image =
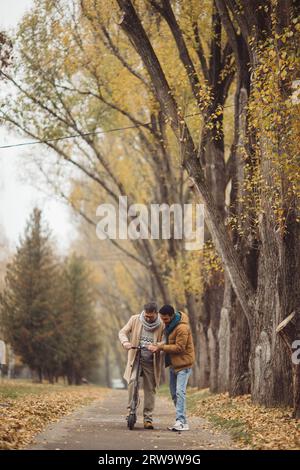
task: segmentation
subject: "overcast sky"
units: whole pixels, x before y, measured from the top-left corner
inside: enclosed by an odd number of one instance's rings
[[[14,28],[22,17],[25,12],[32,6],[34,0],[0,0],[0,27],[3,28],[10,28],[10,27]]]
[[[41,192],[34,188],[28,183],[24,182],[24,174],[22,174],[22,165],[24,158],[28,158],[28,151],[29,147],[20,148],[0,149],[0,226],[4,231],[10,242],[12,249],[18,241],[19,236],[23,233],[26,221],[33,207],[37,205],[43,210],[44,216],[58,241],[61,252],[66,250],[70,239],[74,237],[73,229],[70,220],[70,213],[65,205],[51,198],[47,197]],[[33,4],[33,0],[0,0],[0,29],[6,29],[15,28],[24,14]],[[0,145],[14,144],[26,140],[9,133],[0,127]]]

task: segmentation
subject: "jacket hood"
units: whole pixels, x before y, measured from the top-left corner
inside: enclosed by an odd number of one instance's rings
[[[185,313],[181,311],[179,311],[181,314],[181,320],[179,324],[189,324],[189,322],[188,315]]]

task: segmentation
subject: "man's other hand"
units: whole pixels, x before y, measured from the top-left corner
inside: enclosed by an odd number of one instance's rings
[[[154,345],[149,345],[148,348],[148,350],[152,352],[152,353],[156,353],[159,349],[158,346]]]

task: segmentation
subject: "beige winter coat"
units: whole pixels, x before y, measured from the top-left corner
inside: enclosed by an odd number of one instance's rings
[[[139,346],[140,337],[142,329],[142,324],[139,318],[139,314],[131,317],[128,322],[119,332],[119,338],[122,345],[126,342],[131,342],[134,347]],[[128,352],[128,357],[127,364],[124,375],[124,379],[129,383],[132,378],[132,374],[133,366],[136,356],[137,350],[131,348]],[[159,386],[161,371],[163,354],[160,351],[154,354],[154,371],[156,387]],[[162,341],[163,331],[164,327],[163,322],[154,332],[154,344]]]

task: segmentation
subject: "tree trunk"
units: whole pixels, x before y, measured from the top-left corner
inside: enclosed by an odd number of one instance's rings
[[[106,387],[111,388],[112,384],[111,377],[110,360],[110,358],[109,351],[106,351],[105,356],[105,377]]]
[[[207,303],[204,301],[206,296],[205,297],[206,289],[201,298],[201,306],[199,322],[199,332],[200,354],[200,358],[199,367],[200,371],[199,380],[199,388],[205,388],[209,387],[210,369],[209,343],[208,335],[209,319],[209,312],[207,309]]]
[[[231,292],[230,326],[230,359],[229,382],[229,396],[236,396],[250,393],[249,354],[250,356],[250,336],[248,324],[240,305],[232,288],[230,288]]]
[[[266,405],[287,404],[291,403],[291,362],[286,351],[276,337],[275,330],[278,324],[294,309],[299,308],[299,292],[300,288],[299,277],[299,230],[293,220],[295,213],[294,203],[289,200],[287,188],[282,174],[282,197],[283,207],[287,216],[287,230],[284,236],[279,233],[274,222],[274,214],[270,199],[263,191],[261,204],[262,208],[259,223],[259,238],[261,242],[258,265],[258,274],[256,300],[253,306],[254,318],[250,325],[251,339],[251,390],[255,401]],[[224,0],[215,0],[235,56],[239,77],[241,71],[249,69],[249,62],[253,70],[257,67],[257,48],[267,39],[273,35],[274,31],[271,27],[270,10],[264,12],[263,1],[254,3],[242,0],[238,11],[235,6],[235,2]],[[276,24],[276,31],[279,35],[283,32],[283,28],[290,24],[292,15],[296,17],[299,11],[299,7],[296,2],[279,0],[276,5],[275,15],[278,20]],[[260,153],[261,174],[270,187],[273,187],[272,174],[272,167],[261,136],[259,143],[261,147]],[[280,150],[280,133],[285,134],[288,128],[282,128],[278,134],[278,154]],[[245,60],[244,48],[241,44],[247,47],[249,59]],[[285,93],[282,100],[286,99],[289,93]],[[250,34],[252,38],[252,42],[250,47]],[[237,23],[239,27],[239,32],[236,27]],[[258,4],[263,8],[257,8]]]
[[[232,307],[231,302],[231,295],[232,289],[230,281],[227,275],[225,273],[224,280],[224,291],[223,304],[221,308],[219,329],[218,333],[219,353],[218,383],[218,392],[224,392],[228,391],[229,385],[230,357],[231,336],[230,331],[230,312]]]
[[[68,385],[73,385],[75,382],[75,374],[73,365],[67,367],[67,375]]]
[[[68,384],[69,386],[73,385],[73,377],[72,376],[68,374],[67,377]]]
[[[298,329],[300,321],[299,320],[300,314],[293,311],[287,318],[280,323],[276,329],[276,333],[281,337],[286,347],[289,354],[293,357],[294,351],[294,341],[298,336],[296,333]],[[293,400],[294,412],[293,417],[300,420],[300,365],[299,360],[293,360]]]
[[[78,373],[76,373],[75,376],[75,384],[78,386],[82,384],[81,375]]]
[[[260,219],[260,228],[262,247],[259,262],[257,297],[257,305],[255,315],[255,323],[251,331],[251,377],[251,388],[252,396],[255,402],[269,406],[280,404],[291,405],[292,399],[292,380],[291,361],[275,333],[277,325],[287,316],[280,305],[280,298],[281,294],[278,289],[278,284],[287,280],[281,278],[280,272],[282,267],[279,258],[279,252],[274,233],[274,227],[266,216],[262,215]],[[293,285],[290,285],[290,292],[293,296]]]
[[[38,378],[39,383],[42,383],[43,379],[43,373],[42,368],[39,367],[37,370]]]
[[[207,313],[209,319],[209,323],[207,331],[209,362],[209,387],[212,392],[219,392],[219,386],[218,376],[219,370],[219,336],[220,314],[224,292],[224,287],[220,273],[215,273],[209,283],[205,285],[205,288],[203,298],[203,307]]]
[[[199,308],[194,295],[188,292],[185,292],[186,301],[189,318],[193,339],[195,351],[195,363],[193,368],[192,379],[192,386],[200,388],[200,349],[199,326]]]

